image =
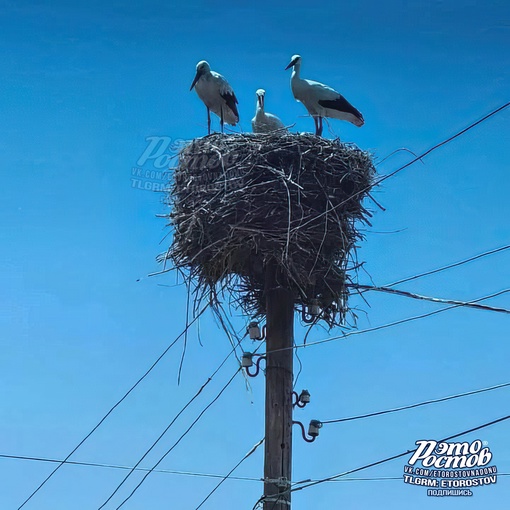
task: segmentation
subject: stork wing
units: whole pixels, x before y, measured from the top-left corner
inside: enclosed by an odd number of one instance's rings
[[[239,119],[239,116],[237,108],[238,101],[232,89],[228,90],[227,90],[220,92],[221,97],[225,100],[226,104],[231,110],[234,114],[237,119]]]
[[[210,72],[217,81],[219,85],[219,93],[225,102],[227,106],[232,112],[235,116],[237,122],[239,120],[239,116],[237,106],[238,101],[236,97],[232,88],[226,79],[221,75],[215,72]]]
[[[341,112],[349,113],[353,115],[362,121],[364,120],[362,114],[353,106],[340,94],[338,94],[337,98],[332,100],[318,100],[319,105],[323,107]]]

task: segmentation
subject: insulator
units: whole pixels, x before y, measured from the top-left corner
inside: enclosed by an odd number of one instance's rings
[[[309,394],[308,390],[302,390],[302,391],[299,396],[299,402],[306,404],[310,403],[311,399],[310,392]]]
[[[319,434],[319,430],[322,426],[324,424],[318,420],[311,420],[309,425],[308,434],[309,436],[313,437],[317,437]]]
[[[259,328],[259,323],[254,321],[249,324],[248,327],[249,338],[252,340],[260,340],[262,336],[261,333],[260,326]]]
[[[244,352],[242,356],[241,363],[241,364],[243,368],[247,368],[253,366],[253,353],[249,352]]]
[[[307,308],[308,312],[308,314],[314,317],[315,317],[319,315],[321,311],[320,307],[319,300],[313,298]]]

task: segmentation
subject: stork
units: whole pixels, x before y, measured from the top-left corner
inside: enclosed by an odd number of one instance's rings
[[[256,114],[252,121],[252,128],[254,133],[266,133],[281,129],[285,129],[283,122],[276,116],[270,113],[266,113],[264,108],[265,98],[265,90],[259,88],[256,92],[257,99]]]
[[[237,108],[238,101],[231,86],[223,76],[211,70],[209,63],[205,61],[199,61],[196,67],[196,74],[189,91],[191,91],[194,87],[200,99],[204,102],[207,109],[208,123],[208,135],[211,132],[210,127],[211,123],[210,110],[220,118],[221,131],[224,132],[224,123],[235,125],[239,120],[239,116]]]
[[[319,82],[304,79],[300,78],[300,69],[302,59],[300,55],[294,55],[285,69],[293,68],[291,79],[291,88],[295,99],[303,104],[314,119],[316,130],[316,135],[321,136],[323,128],[323,118],[325,117],[338,119],[347,121],[359,127],[365,123],[362,114],[353,106],[339,93],[332,88]]]

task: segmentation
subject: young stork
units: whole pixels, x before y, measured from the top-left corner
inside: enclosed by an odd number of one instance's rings
[[[239,116],[237,106],[238,102],[233,90],[225,78],[221,75],[211,70],[210,65],[205,61],[200,61],[196,67],[196,74],[189,91],[191,91],[194,87],[200,99],[206,104],[208,120],[208,135],[211,132],[210,127],[211,123],[210,110],[220,118],[221,131],[224,131],[224,123],[235,125],[239,120]]]
[[[252,121],[252,128],[254,133],[266,133],[281,129],[285,129],[283,122],[276,116],[270,113],[266,113],[264,109],[265,95],[265,90],[259,88],[256,92],[257,99],[256,114]]]
[[[330,87],[318,82],[300,78],[300,69],[302,59],[300,55],[294,55],[288,65],[285,69],[293,68],[291,79],[291,88],[295,99],[303,104],[314,119],[316,130],[316,135],[321,136],[323,128],[323,117],[334,118],[347,121],[359,127],[365,123],[362,114],[354,107],[340,94]]]

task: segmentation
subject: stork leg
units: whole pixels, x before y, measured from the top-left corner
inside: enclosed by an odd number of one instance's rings
[[[318,117],[318,127],[317,134],[318,136],[322,136],[323,128],[323,119],[322,117]]]
[[[207,106],[208,127],[208,133],[210,136],[211,131],[210,129],[211,125],[210,110]]]
[[[221,128],[221,132],[224,133],[224,123],[223,112],[223,108],[221,108],[221,113],[220,122]]]
[[[318,129],[319,131],[318,124],[318,118],[315,116],[313,116],[314,121],[315,125],[315,134],[318,135]]]

